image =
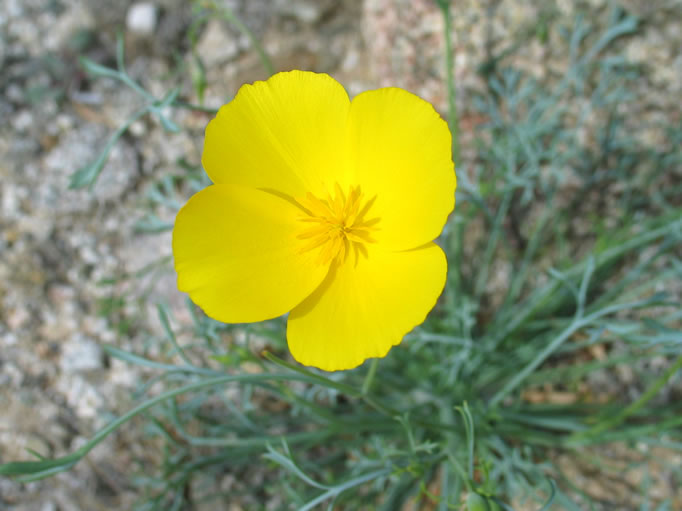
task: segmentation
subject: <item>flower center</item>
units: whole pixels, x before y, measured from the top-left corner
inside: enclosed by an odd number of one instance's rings
[[[375,199],[367,201],[361,191],[360,187],[351,187],[348,194],[344,194],[337,182],[334,191],[334,195],[328,194],[326,198],[321,199],[309,193],[305,197],[296,200],[304,211],[298,220],[306,224],[296,238],[309,241],[300,251],[305,252],[315,249],[319,249],[317,264],[326,264],[336,259],[343,262],[349,253],[354,252],[356,259],[359,254],[366,255],[365,243],[374,243],[371,234],[376,228],[379,218],[365,219]]]

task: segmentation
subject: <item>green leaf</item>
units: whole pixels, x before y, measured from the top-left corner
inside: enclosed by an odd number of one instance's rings
[[[488,504],[488,500],[483,496],[475,492],[470,492],[467,497],[466,501],[466,505],[467,511],[490,511],[490,508]]]
[[[108,77],[115,78],[120,78],[119,72],[115,70],[101,65],[86,57],[82,56],[79,59],[79,63],[85,71],[94,76]]]
[[[108,158],[111,148],[107,147],[99,155],[96,160],[86,165],[71,175],[69,184],[69,188],[73,189],[77,189],[89,186],[94,185]]]
[[[70,179],[69,188],[76,189],[88,186],[93,187],[103,168],[114,145],[118,140],[128,129],[134,122],[148,112],[148,108],[144,108],[133,115],[111,135],[105,146],[95,161],[83,167],[74,173]]]
[[[169,222],[161,220],[156,216],[148,216],[140,220],[135,223],[134,228],[136,232],[147,233],[159,233],[168,231],[172,229],[174,225],[173,222]]]

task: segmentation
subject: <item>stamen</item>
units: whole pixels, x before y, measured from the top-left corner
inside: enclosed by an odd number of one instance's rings
[[[319,198],[308,192],[305,198],[296,199],[304,213],[297,219],[308,225],[298,233],[297,239],[309,241],[300,249],[301,253],[313,250],[320,250],[316,259],[317,264],[328,264],[337,259],[343,263],[349,254],[354,254],[356,258],[367,253],[364,244],[376,242],[371,236],[371,232],[377,230],[376,225],[380,219],[375,217],[366,219],[374,200],[365,201],[360,187],[351,187],[346,195],[339,184],[334,183],[334,195],[328,194],[326,198]]]

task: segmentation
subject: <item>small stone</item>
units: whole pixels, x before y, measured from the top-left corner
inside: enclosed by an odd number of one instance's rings
[[[14,103],[19,104],[25,102],[25,92],[21,87],[14,83],[10,83],[7,87],[5,91],[5,95],[8,100]]]
[[[56,390],[63,395],[68,406],[73,409],[76,415],[82,419],[92,419],[98,416],[98,412],[105,403],[105,399],[101,392],[101,388],[91,383],[84,377],[76,374],[60,376],[55,386]],[[104,417],[99,418],[104,420]]]
[[[137,138],[139,138],[145,135],[147,130],[146,129],[144,122],[140,121],[136,121],[130,126],[129,130],[132,135]]]
[[[55,123],[57,127],[60,131],[65,132],[73,128],[74,122],[74,118],[71,116],[63,113],[58,115]]]
[[[275,9],[285,15],[292,16],[300,21],[304,23],[311,24],[315,23],[321,19],[325,12],[333,6],[333,2],[327,0],[323,1],[301,0],[277,0],[275,3]]]
[[[0,386],[13,388],[15,389],[21,387],[24,380],[24,374],[20,367],[13,363],[10,362],[3,364],[0,374]]]
[[[55,503],[52,501],[48,501],[44,502],[41,508],[41,511],[57,511],[57,507]]]
[[[156,27],[158,13],[157,8],[154,4],[147,2],[139,2],[131,5],[127,12],[126,19],[126,28],[132,33],[139,36],[149,36],[153,34]]]
[[[18,340],[17,335],[12,332],[11,332],[3,334],[0,338],[0,346],[5,347],[15,346],[18,342]]]
[[[215,66],[228,61],[236,57],[239,52],[239,47],[236,38],[230,35],[224,28],[222,23],[218,20],[210,20],[201,36],[196,49],[198,53],[207,67]]]
[[[360,60],[360,56],[359,52],[354,49],[350,49],[346,54],[342,62],[341,66],[342,70],[346,71],[350,71],[357,68],[358,64]]]
[[[14,309],[10,309],[7,319],[7,324],[11,330],[15,331],[21,328],[26,325],[30,318],[30,315],[25,307],[19,307]]]
[[[30,111],[26,110],[22,110],[14,117],[12,121],[12,125],[15,130],[19,132],[26,132],[30,127],[33,123],[33,116]]]
[[[61,370],[66,373],[83,372],[101,369],[103,366],[103,354],[99,345],[95,342],[89,339],[79,336],[65,343],[62,347],[62,354],[60,362]]]

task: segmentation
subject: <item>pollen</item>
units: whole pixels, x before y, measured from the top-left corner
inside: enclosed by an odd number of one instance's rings
[[[371,234],[377,230],[377,224],[380,218],[370,218],[369,213],[374,199],[367,200],[359,186],[352,187],[346,194],[336,182],[333,194],[329,193],[325,198],[319,198],[309,193],[304,198],[300,198],[296,201],[304,212],[298,219],[304,225],[296,238],[306,242],[299,252],[319,250],[317,264],[328,264],[335,260],[343,262],[351,252],[357,258],[361,254],[366,254],[365,243],[376,243]]]

